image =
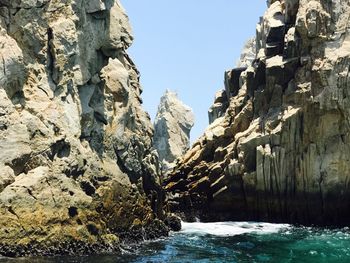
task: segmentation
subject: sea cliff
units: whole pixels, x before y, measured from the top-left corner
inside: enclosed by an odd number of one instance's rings
[[[0,255],[11,256],[64,254],[69,253],[89,253],[117,251],[121,242],[147,239],[167,235],[168,229],[161,220],[163,216],[162,204],[163,194],[159,182],[159,169],[157,153],[152,147],[153,131],[149,116],[141,107],[141,89],[138,70],[126,52],[133,40],[130,24],[119,0],[0,0],[0,7],[0,223]]]
[[[225,90],[217,94],[215,103],[209,114],[211,123],[204,134],[182,158],[166,183],[171,210],[182,213],[189,219],[195,216],[207,221],[228,220],[249,220],[324,225],[348,225],[350,221],[350,190],[349,186],[350,134],[350,104],[349,89],[350,41],[349,27],[350,1],[330,1],[282,0],[280,1],[268,1],[268,9],[257,25],[256,42],[256,57],[249,66],[231,69],[225,73]]]

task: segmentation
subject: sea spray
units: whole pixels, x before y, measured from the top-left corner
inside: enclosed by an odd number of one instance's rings
[[[188,234],[207,235],[222,236],[232,236],[244,234],[249,233],[263,234],[267,234],[276,233],[282,230],[285,230],[291,227],[289,224],[275,224],[267,223],[245,222],[227,222],[205,223],[196,222],[194,223],[190,223],[182,222],[182,228],[181,232]]]

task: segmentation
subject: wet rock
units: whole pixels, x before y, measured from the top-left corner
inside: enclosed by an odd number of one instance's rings
[[[146,238],[147,239],[154,239],[162,237],[168,236],[169,230],[165,223],[162,221],[157,219],[155,220],[154,220],[149,224],[145,226]]]
[[[168,215],[164,221],[167,226],[173,231],[180,231],[181,229],[181,220],[178,216],[174,215],[169,215],[169,217]]]

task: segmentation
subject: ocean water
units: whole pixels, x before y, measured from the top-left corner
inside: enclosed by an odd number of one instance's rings
[[[183,228],[181,232],[171,234],[169,238],[144,243],[138,247],[125,249],[122,255],[111,255],[76,257],[60,257],[48,259],[35,259],[9,260],[8,262],[39,262],[70,263],[76,262],[99,263],[140,262],[138,263],[159,262],[246,262],[309,262],[322,263],[339,262],[350,263],[350,228],[336,229],[331,229],[304,227],[297,227],[286,224],[277,224],[242,222],[221,222],[219,223],[183,223]],[[6,260],[0,258],[0,262],[7,262]]]

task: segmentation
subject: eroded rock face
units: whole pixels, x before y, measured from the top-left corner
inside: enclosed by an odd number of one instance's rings
[[[166,184],[173,211],[183,211],[189,216],[195,214],[205,220],[252,220],[311,224],[348,225],[350,221],[350,197],[349,180],[350,140],[349,113],[350,105],[349,94],[350,36],[349,31],[350,1],[301,1],[269,1],[269,7],[257,28],[256,44],[258,49],[257,56],[252,65],[240,73],[239,82],[228,87],[231,92],[227,93],[229,104],[225,114],[214,121],[203,135],[184,156],[175,169]]]
[[[127,16],[118,0],[70,0],[66,1],[30,0],[4,1],[0,2],[0,198],[0,254],[13,256],[29,254],[52,254],[69,252],[99,252],[116,249],[120,238],[137,222],[141,227],[152,224],[154,218],[162,214],[162,193],[159,183],[159,168],[157,154],[152,148],[153,131],[149,116],[141,108],[139,76],[136,68],[126,51],[133,39]]]
[[[154,128],[154,146],[157,150],[161,163],[162,169],[165,173],[171,169],[175,164],[176,159],[182,156],[190,147],[190,131],[194,124],[194,115],[192,109],[179,100],[176,93],[167,90],[165,94],[161,98],[160,104],[158,107],[158,111],[155,119]]]
[[[214,102],[208,111],[209,123],[210,124],[214,122],[217,119],[224,116],[229,106],[229,101],[231,97],[235,97],[238,93],[239,89],[241,85],[240,80],[241,73],[246,70],[248,66],[251,66],[256,57],[256,38],[252,38],[247,41],[242,50],[240,58],[237,63],[237,67],[233,69],[225,71],[224,76],[224,89],[218,91],[215,95]]]

